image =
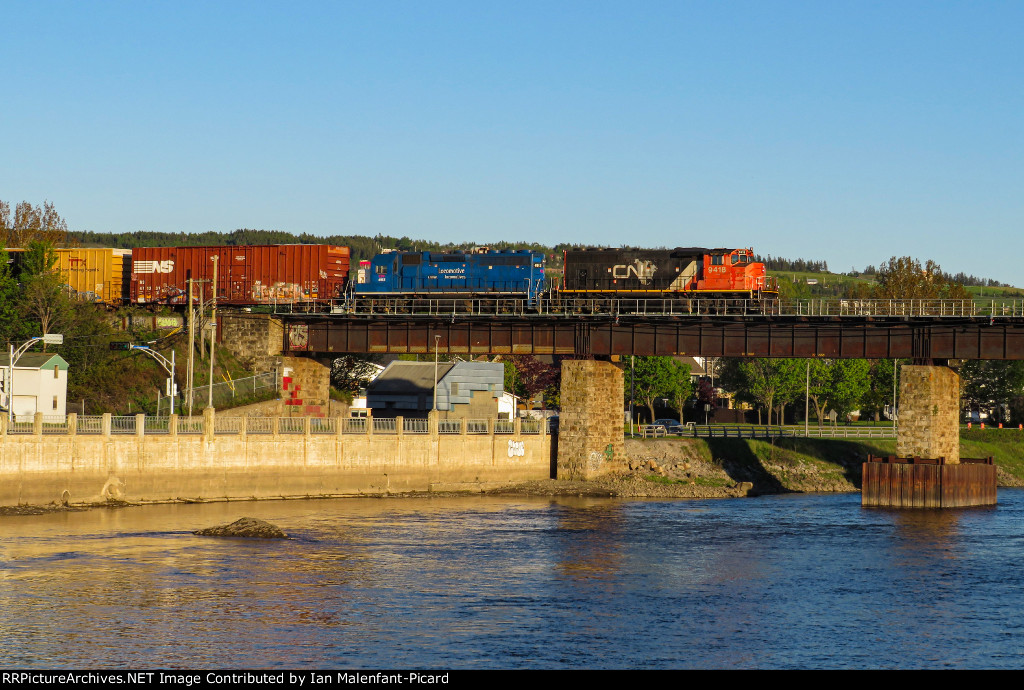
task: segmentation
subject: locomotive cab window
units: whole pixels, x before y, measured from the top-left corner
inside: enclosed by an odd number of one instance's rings
[[[712,255],[712,265],[724,265],[724,255]]]

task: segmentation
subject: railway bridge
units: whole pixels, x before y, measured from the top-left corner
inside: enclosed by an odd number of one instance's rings
[[[467,356],[502,354],[566,355],[576,358],[563,363],[557,470],[559,477],[592,477],[624,458],[622,428],[623,373],[620,359],[626,355],[677,355],[798,358],[899,358],[913,361],[903,368],[897,450],[899,456],[931,460],[937,484],[959,464],[959,378],[951,364],[970,359],[1024,360],[1024,300],[844,300],[836,299],[750,304],[731,301],[585,300],[535,306],[513,301],[502,304],[469,300],[425,300],[419,303],[377,301],[368,305],[337,304],[324,311],[279,311],[282,355],[328,359],[346,353],[456,354]],[[905,487],[885,486],[873,493],[893,494],[886,504],[963,505],[962,499],[903,497]],[[920,473],[914,466],[900,482],[913,484]],[[995,468],[991,468],[993,503]]]

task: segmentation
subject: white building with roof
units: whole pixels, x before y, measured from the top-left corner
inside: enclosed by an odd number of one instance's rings
[[[16,416],[31,416],[38,412],[48,416],[62,416],[66,414],[68,372],[68,364],[59,354],[49,353],[26,352],[18,359],[13,369],[13,411]],[[10,378],[10,353],[1,353],[0,358],[0,405],[6,413],[10,408],[10,394],[8,382]]]

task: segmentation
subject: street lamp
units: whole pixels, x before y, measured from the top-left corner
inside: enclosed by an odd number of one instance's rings
[[[121,342],[111,342],[109,347],[113,350],[126,350],[131,351],[135,350],[140,351],[148,355],[158,362],[171,377],[167,380],[167,394],[170,398],[170,414],[174,414],[175,410],[175,400],[177,389],[175,374],[176,367],[175,362],[175,352],[172,348],[170,360],[147,345],[137,345],[127,342]]]
[[[43,336],[33,338],[27,341],[16,350],[12,343],[9,347],[8,384],[7,389],[8,417],[9,423],[14,421],[13,409],[14,395],[13,397],[14,368],[15,364],[27,350],[31,346],[41,341],[45,344],[59,345],[63,343],[63,334],[44,334]]]

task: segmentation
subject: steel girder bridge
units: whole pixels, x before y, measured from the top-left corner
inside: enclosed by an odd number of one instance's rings
[[[491,354],[562,355],[603,357],[631,355],[815,358],[906,358],[923,362],[974,359],[1024,359],[1024,299],[982,302],[954,300],[807,300],[768,310],[736,310],[734,305],[691,302],[684,308],[677,302],[658,304],[633,300],[579,304],[570,309],[526,309],[503,313],[491,303],[475,305],[470,301],[430,300],[430,305],[376,305],[373,313],[333,310],[277,313],[284,324],[284,349],[286,353],[320,356],[345,353],[458,354],[468,356]]]

